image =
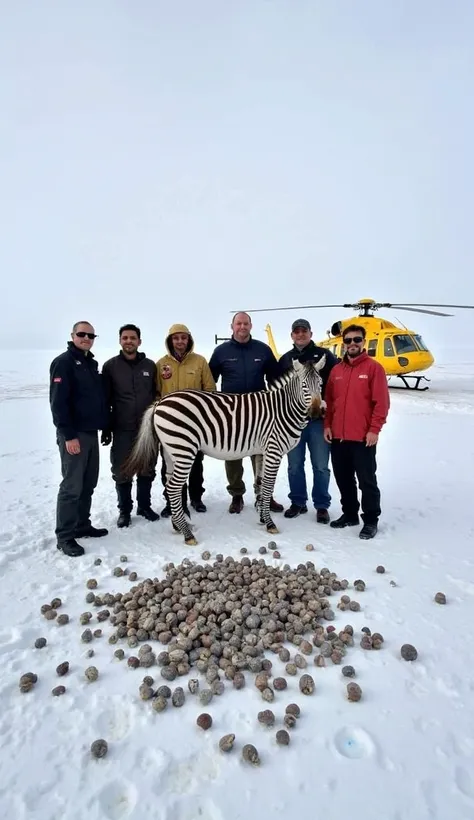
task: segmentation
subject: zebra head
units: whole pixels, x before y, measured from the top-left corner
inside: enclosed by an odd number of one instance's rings
[[[324,366],[326,361],[326,357],[324,354],[318,362],[309,362],[301,363],[298,359],[293,360],[293,367],[299,380],[301,387],[302,397],[307,407],[308,416],[311,418],[317,418],[321,417],[326,405],[322,398],[322,379],[320,372]]]

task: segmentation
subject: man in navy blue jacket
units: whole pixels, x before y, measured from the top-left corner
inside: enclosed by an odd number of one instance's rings
[[[221,386],[222,392],[242,394],[266,389],[265,378],[268,382],[281,375],[281,369],[271,349],[267,344],[252,338],[251,334],[252,324],[250,316],[246,313],[238,312],[231,322],[232,338],[216,347],[208,363],[216,384],[221,377]],[[239,459],[225,462],[225,466],[228,483],[227,490],[232,497],[232,501],[229,507],[229,513],[240,513],[243,508],[243,499],[246,489],[243,479],[243,460]],[[270,508],[272,512],[283,512],[283,507],[272,498]],[[260,456],[251,456],[254,477],[256,472],[256,460]],[[257,487],[254,481],[254,490],[257,495]]]
[[[324,438],[323,418],[312,419],[303,431],[299,444],[287,454],[288,463],[289,497],[291,505],[285,512],[285,517],[290,518],[306,513],[308,496],[305,471],[306,447],[309,452],[313,475],[312,500],[316,513],[317,523],[329,524],[329,509],[331,501],[329,490],[330,475],[329,464],[330,447]],[[294,347],[280,358],[280,365],[284,371],[291,367],[294,359],[304,362],[312,361],[316,363],[325,355],[325,363],[320,373],[322,380],[322,399],[330,371],[339,360],[330,350],[317,346],[312,340],[311,324],[305,319],[297,319],[292,323],[291,334]]]
[[[57,547],[66,555],[76,557],[84,554],[84,548],[74,539],[85,537],[100,537],[108,534],[107,529],[99,529],[92,526],[90,516],[92,496],[97,484],[99,472],[99,457],[98,430],[107,428],[108,416],[105,393],[98,367],[91,350],[96,334],[89,322],[79,322],[74,325],[66,351],[54,359],[50,366],[50,405],[54,424],[57,431],[57,443],[60,451],[62,477],[57,500],[56,527]]]

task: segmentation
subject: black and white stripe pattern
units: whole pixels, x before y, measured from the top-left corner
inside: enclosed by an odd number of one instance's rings
[[[319,374],[325,362],[324,356],[317,364],[294,362],[293,367],[267,390],[248,394],[231,394],[190,390],[177,391],[166,396],[146,411],[129,464],[130,469],[143,468],[145,461],[157,454],[158,442],[162,445],[167,467],[167,490],[171,505],[173,526],[183,533],[186,543],[196,543],[183,511],[181,491],[198,451],[216,459],[231,460],[253,455],[262,456],[257,481],[263,488],[259,499],[261,523],[265,524],[269,532],[277,532],[268,510],[282,456],[297,444],[311,415],[319,415],[321,408],[321,378]],[[153,437],[153,428],[157,438]]]

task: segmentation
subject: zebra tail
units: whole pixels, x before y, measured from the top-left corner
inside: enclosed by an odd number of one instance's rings
[[[139,431],[131,451],[121,468],[124,475],[129,478],[141,473],[146,472],[154,467],[158,455],[159,441],[154,425],[154,414],[156,403],[153,403],[144,413],[141,421]]]

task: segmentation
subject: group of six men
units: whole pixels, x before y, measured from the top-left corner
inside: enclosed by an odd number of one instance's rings
[[[321,373],[325,415],[308,423],[297,446],[287,454],[290,507],[283,514],[290,519],[307,512],[308,495],[305,472],[306,449],[310,455],[313,475],[312,498],[317,522],[339,528],[358,525],[360,505],[364,524],[359,534],[364,539],[375,537],[380,513],[380,495],[376,475],[376,444],[389,410],[388,385],[383,367],[365,352],[365,328],[354,324],[344,329],[345,354],[340,362],[332,352],[313,343],[310,323],[305,319],[294,320],[291,330],[293,346],[278,362],[269,346],[251,336],[252,325],[250,315],[239,311],[232,320],[230,340],[217,346],[209,361],[194,351],[194,340],[188,327],[182,324],[171,325],[165,342],[166,354],[155,363],[140,351],[141,330],[131,323],[119,328],[120,353],[104,363],[101,375],[91,349],[97,334],[88,322],[75,323],[66,351],[55,358],[50,367],[50,403],[61,461],[62,479],[58,493],[55,531],[58,549],[68,556],[81,556],[85,550],[75,539],[108,535],[108,529],[92,527],[90,516],[92,496],[99,477],[99,429],[103,446],[110,445],[111,473],[116,487],[119,513],[117,527],[129,527],[133,508],[132,483],[121,469],[132,448],[145,409],[158,398],[181,389],[215,390],[220,378],[222,392],[244,393],[262,390],[291,365],[293,359],[315,362],[326,356]],[[203,464],[203,454],[199,451],[192,466],[187,487],[183,487],[183,506],[189,515],[187,496],[194,511],[205,514]],[[243,463],[241,459],[225,462],[231,513],[241,513],[245,491]],[[156,469],[136,477],[137,514],[152,522],[160,518],[151,506],[151,491]],[[329,455],[341,497],[342,515],[330,523]],[[168,518],[172,511],[164,488],[165,505],[160,515]],[[283,506],[271,498],[271,512],[283,512]],[[162,458],[161,479],[165,488],[166,468]],[[358,499],[356,477],[361,491],[361,506]],[[252,460],[255,479],[255,455]]]

